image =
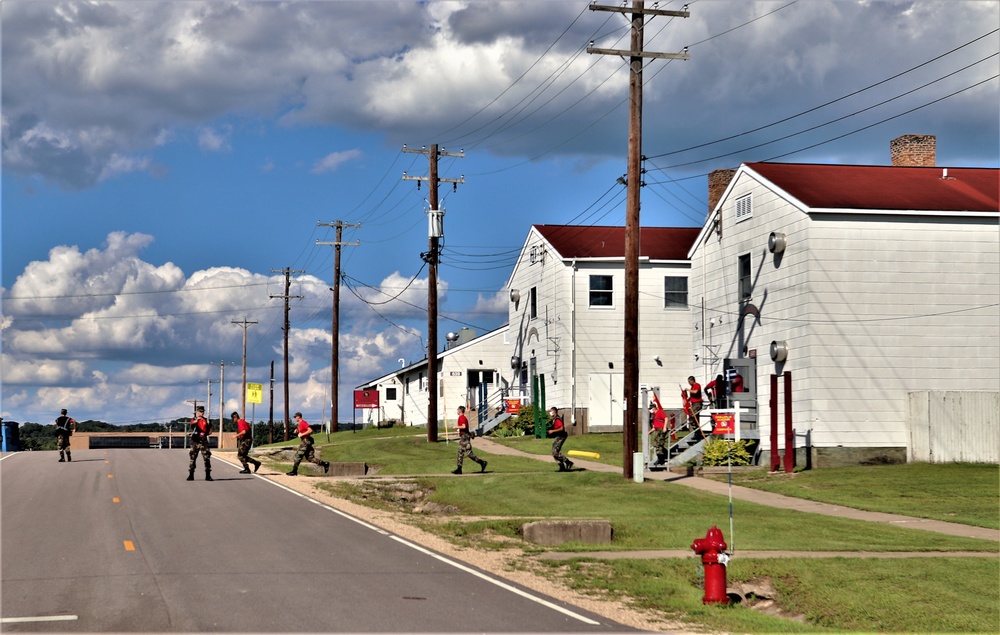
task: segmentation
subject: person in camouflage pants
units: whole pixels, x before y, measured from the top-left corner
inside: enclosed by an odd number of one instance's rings
[[[558,415],[558,408],[552,407],[549,410],[551,422],[547,430],[547,436],[553,438],[551,450],[551,454],[554,459],[559,465],[558,472],[570,471],[574,464],[565,456],[561,452],[564,443],[568,435],[562,418]]]
[[[213,481],[211,474],[211,465],[210,461],[211,453],[209,446],[209,436],[213,431],[211,426],[206,420],[204,416],[204,407],[199,405],[196,409],[196,415],[191,423],[192,427],[190,456],[188,481],[193,481],[197,457],[200,451],[203,457],[205,470],[205,481]]]
[[[303,419],[301,412],[296,412],[294,418],[297,423],[297,435],[300,439],[300,443],[295,454],[293,467],[291,471],[285,474],[292,476],[297,476],[297,471],[302,460],[306,460],[315,464],[323,467],[325,473],[329,473],[330,463],[319,458],[315,455],[314,444],[312,437],[312,429],[309,423]]]
[[[469,429],[469,423],[465,413],[466,410],[464,406],[459,406],[457,411],[458,415],[456,426],[459,432],[459,448],[457,458],[457,468],[451,472],[454,474],[462,474],[463,458],[467,456],[481,466],[480,472],[484,472],[487,465],[487,461],[478,458],[473,451],[472,446],[472,433]]]
[[[68,416],[66,409],[61,409],[61,415],[55,420],[56,428],[55,433],[57,436],[57,449],[59,453],[59,457],[58,462],[62,462],[71,461],[71,450],[70,437],[76,430],[77,422]]]
[[[249,463],[253,463],[254,467],[253,471],[255,474],[262,464],[249,456],[253,441],[252,434],[249,424],[239,416],[239,413],[234,411],[231,416],[237,427],[237,457],[243,467],[242,474],[250,474]]]

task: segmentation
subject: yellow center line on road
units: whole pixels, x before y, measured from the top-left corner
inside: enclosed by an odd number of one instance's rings
[[[135,551],[135,547],[132,541],[127,540],[125,541],[124,542],[124,546],[126,551]]]

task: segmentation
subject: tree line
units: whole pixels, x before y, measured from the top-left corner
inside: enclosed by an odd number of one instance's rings
[[[187,431],[190,418],[186,417],[162,423],[158,422],[119,425],[93,420],[79,421],[76,428],[78,432],[147,433],[153,436],[167,433],[168,429],[175,433]],[[27,422],[19,424],[18,436],[21,449],[27,451],[56,450],[55,423],[45,424]],[[271,435],[268,423],[264,422],[253,423],[253,433],[255,440],[264,439],[264,444]],[[283,423],[274,422],[273,440],[278,441],[283,438]],[[230,419],[223,419],[223,432],[236,432],[236,424]],[[211,419],[210,422],[214,430],[219,430],[219,419]]]

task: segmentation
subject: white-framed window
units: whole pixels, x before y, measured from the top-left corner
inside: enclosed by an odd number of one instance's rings
[[[752,217],[752,194],[747,194],[736,199],[735,204],[736,211],[735,214],[735,221],[737,223]]]
[[[751,254],[739,255],[738,264],[738,292],[740,301],[748,300],[752,296],[751,263]]]
[[[613,286],[613,276],[609,275],[589,275],[589,306],[594,307],[614,307]]]
[[[688,281],[687,277],[670,276],[664,276],[664,308],[671,309],[683,309],[687,308],[688,302]]]

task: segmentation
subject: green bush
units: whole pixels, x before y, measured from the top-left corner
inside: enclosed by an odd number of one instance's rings
[[[534,435],[534,419],[533,410],[531,405],[521,405],[517,414],[502,422],[490,432],[493,436],[502,437],[512,437],[530,435]]]
[[[748,448],[749,444],[748,440],[731,441],[721,438],[711,438],[703,445],[703,465],[708,466],[724,466],[728,465],[741,466],[751,465],[752,456]]]

